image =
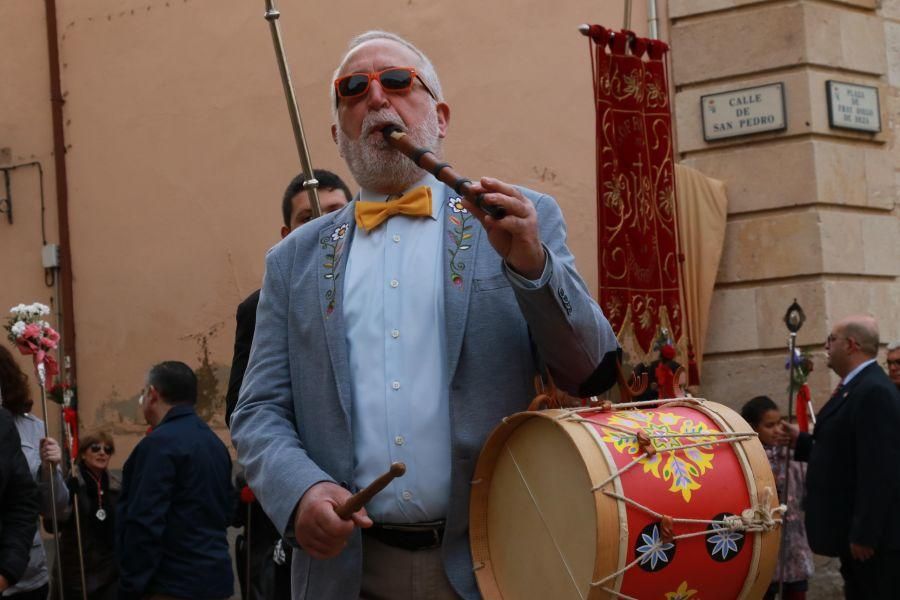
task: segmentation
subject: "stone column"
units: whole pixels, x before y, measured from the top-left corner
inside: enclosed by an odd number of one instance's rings
[[[703,373],[703,396],[737,407],[754,395],[766,394],[786,404],[788,379],[784,367],[788,334],[781,318],[795,297],[808,316],[797,343],[815,354],[815,370],[810,381],[815,402],[821,407],[836,381],[825,364],[823,344],[834,321],[854,312],[872,313],[881,323],[882,343],[900,336],[900,231],[897,208],[900,161],[895,143],[900,99],[900,0],[868,0],[759,2],[751,0],[669,0],[677,146],[682,162],[726,183],[729,201],[726,239],[711,310]],[[784,85],[786,130],[706,142],[703,137],[700,96],[777,82]],[[826,80],[874,86],[879,90],[881,133],[864,133],[829,127]]]

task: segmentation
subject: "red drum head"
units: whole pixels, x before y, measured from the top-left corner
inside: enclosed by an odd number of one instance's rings
[[[470,534],[477,579],[484,598],[536,599],[635,598],[760,598],[771,578],[778,550],[778,516],[774,482],[766,455],[751,429],[734,411],[714,403],[691,400],[643,410],[561,410],[514,414],[490,436],[479,459],[472,491]]]

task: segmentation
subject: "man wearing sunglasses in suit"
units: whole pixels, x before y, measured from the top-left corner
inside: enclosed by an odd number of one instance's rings
[[[340,152],[361,188],[357,201],[291,234],[270,252],[258,311],[255,340],[238,405],[232,417],[232,435],[251,485],[270,517],[301,548],[293,554],[293,598],[478,598],[468,543],[468,501],[475,462],[488,433],[507,415],[524,410],[534,394],[535,349],[563,389],[584,396],[610,387],[618,346],[613,332],[575,269],[559,208],[552,198],[487,177],[474,184],[488,203],[506,210],[502,221],[487,216],[384,142],[381,129],[395,124],[417,145],[440,154],[451,116],[433,65],[419,49],[395,35],[375,31],[354,39],[334,75],[332,132]],[[335,507],[386,470],[392,461],[405,462],[408,471],[345,522],[337,517]]]

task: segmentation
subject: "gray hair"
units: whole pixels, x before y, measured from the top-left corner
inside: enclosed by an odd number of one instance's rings
[[[900,340],[899,340],[891,342],[887,346],[887,352],[891,352],[896,350],[900,350]]]
[[[416,69],[419,77],[423,80],[428,89],[434,94],[435,102],[443,102],[443,96],[441,84],[435,69],[431,61],[420,49],[410,42],[396,34],[380,30],[371,30],[357,36],[350,41],[349,45],[338,66],[333,73],[332,82],[338,78],[351,52],[364,43],[375,40],[386,40],[394,42],[412,51],[418,57],[419,65],[413,65]],[[330,87],[332,117],[337,121],[337,102],[336,91],[333,84]]]

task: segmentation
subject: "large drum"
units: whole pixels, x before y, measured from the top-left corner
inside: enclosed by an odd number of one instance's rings
[[[726,406],[688,398],[644,409],[614,407],[520,413],[508,418],[491,434],[480,456],[472,486],[470,529],[471,547],[477,581],[484,598],[511,600],[629,598],[663,600],[761,598],[770,582],[778,556],[780,514],[773,476],[764,450],[747,423]]]

